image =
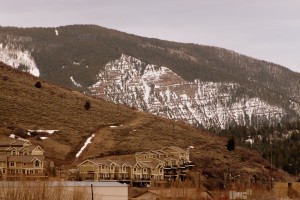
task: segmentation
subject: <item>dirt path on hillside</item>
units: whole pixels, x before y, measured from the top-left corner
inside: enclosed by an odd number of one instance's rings
[[[141,112],[137,111],[136,116],[133,118],[118,126],[106,126],[100,129],[93,133],[89,136],[82,140],[76,148],[77,149],[73,151],[68,154],[66,160],[69,160],[73,162],[73,163],[77,163],[82,161],[88,158],[94,157],[105,156],[113,154],[114,152],[110,151],[117,145],[115,139],[115,133],[112,132],[112,130],[117,129],[121,129],[133,131],[135,130],[134,128],[139,126],[144,123],[146,119],[147,121],[147,116],[145,115]],[[82,151],[81,155],[77,158],[76,159],[76,155],[86,141],[86,139],[92,135],[93,134],[95,134],[91,141],[91,143],[87,145],[87,147]]]

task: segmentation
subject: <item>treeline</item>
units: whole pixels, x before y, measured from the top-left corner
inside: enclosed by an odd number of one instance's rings
[[[244,147],[260,152],[263,157],[267,160],[274,166],[282,169],[292,175],[297,175],[300,171],[300,121],[295,121],[293,122],[287,122],[283,124],[271,125],[265,125],[258,127],[234,126],[227,129],[221,130],[213,130],[217,135],[224,136],[229,138],[234,137],[237,144]]]

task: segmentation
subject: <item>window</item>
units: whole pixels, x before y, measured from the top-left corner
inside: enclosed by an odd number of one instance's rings
[[[147,172],[147,169],[145,168],[142,170],[145,172]]]
[[[26,166],[26,163],[23,163],[23,166]]]
[[[103,165],[100,167],[103,169],[106,167]]]
[[[147,158],[147,156],[144,156],[145,161]]]
[[[13,163],[12,161],[10,164],[11,167],[14,167],[15,165],[14,161]]]
[[[11,153],[11,155],[17,155],[16,151],[14,149]]]
[[[138,171],[137,170],[136,166],[134,169],[134,172]]]
[[[123,173],[125,170],[126,172],[126,168],[125,164],[122,168]]]
[[[114,165],[111,165],[111,168],[109,169],[114,170]]]
[[[40,164],[38,160],[36,160],[35,163],[35,167],[39,167],[39,163]]]

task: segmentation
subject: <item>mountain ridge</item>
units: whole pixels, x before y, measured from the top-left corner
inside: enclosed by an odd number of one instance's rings
[[[186,81],[191,82],[198,79],[204,82],[227,83],[225,82],[238,83],[240,86],[240,90],[236,92],[240,97],[244,95],[255,98],[259,98],[268,103],[282,108],[286,114],[282,116],[282,120],[293,120],[299,118],[300,80],[300,74],[278,65],[269,62],[257,60],[234,52],[226,49],[202,45],[171,42],[152,38],[145,38],[93,25],[74,25],[52,28],[25,28],[21,29],[4,27],[0,28],[0,42],[4,48],[11,46],[18,50],[29,51],[37,64],[39,68],[42,78],[60,85],[84,92],[88,92],[88,88],[97,82],[97,75],[99,71],[103,70],[106,64],[119,58],[123,54],[129,55],[141,60],[146,64],[153,64],[157,66],[165,66],[180,76]],[[74,82],[82,86],[83,87],[77,87]],[[24,65],[18,68],[24,68]]]

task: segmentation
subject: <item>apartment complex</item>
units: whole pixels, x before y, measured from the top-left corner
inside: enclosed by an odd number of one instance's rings
[[[4,180],[12,178],[29,177],[27,178],[34,177],[42,177],[44,174],[44,152],[40,146],[32,145],[29,141],[25,140],[9,140],[5,141],[0,141],[0,179]]]
[[[178,147],[173,146],[169,147],[166,147],[159,150],[154,150],[136,153],[134,156],[122,157],[115,159],[104,158],[96,159],[88,159],[78,165],[77,168],[79,172],[79,176],[81,180],[92,180],[96,181],[111,180],[116,180],[134,185],[145,185],[154,182],[166,181],[168,180],[172,181],[176,180],[180,181],[185,180],[187,171],[194,165],[189,158],[189,151]]]

